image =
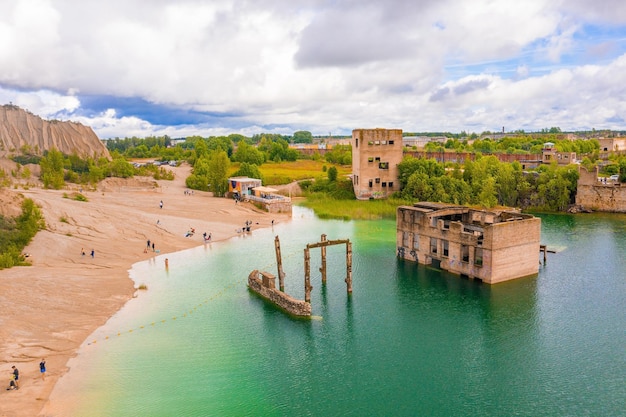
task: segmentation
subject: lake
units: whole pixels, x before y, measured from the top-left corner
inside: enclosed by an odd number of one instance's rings
[[[537,275],[491,286],[395,258],[395,221],[333,221],[317,219],[310,210],[294,206],[293,221],[224,241],[169,255],[169,270],[164,269],[164,255],[134,266],[131,275],[136,282],[148,286],[86,341],[53,395],[62,395],[76,404],[66,415],[81,416],[482,416],[619,416],[626,407],[626,216],[602,214],[566,215],[542,215],[542,244],[553,250]],[[292,318],[247,290],[247,275],[255,268],[276,274],[274,235],[280,236],[287,293],[304,298],[304,247],[319,240],[322,233],[330,239],[351,239],[353,251],[353,294],[346,294],[345,244],[328,248],[328,281],[324,287],[320,281],[320,250],[311,250],[313,320]]]

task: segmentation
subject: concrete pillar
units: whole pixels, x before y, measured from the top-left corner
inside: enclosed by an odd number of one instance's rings
[[[311,297],[311,293],[312,287],[310,283],[310,252],[308,246],[304,251],[305,276],[304,288],[305,290],[305,301],[310,302]]]
[[[346,264],[347,274],[346,278],[347,290],[348,294],[352,294],[352,247],[351,242],[348,241],[346,245]]]
[[[326,284],[327,279],[326,264],[326,246],[321,246],[321,265],[320,270],[322,278],[322,284]],[[327,235],[323,234],[321,236],[321,242],[325,242],[326,240]]]
[[[285,276],[282,265],[282,258],[281,254],[279,238],[278,236],[279,235],[275,236],[275,248],[277,264],[278,271],[279,285],[279,289],[284,292],[284,278]]]

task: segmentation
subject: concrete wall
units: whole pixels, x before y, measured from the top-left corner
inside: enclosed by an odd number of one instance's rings
[[[270,213],[288,213],[290,216],[292,213],[292,204],[290,200],[289,201],[285,200],[286,201],[275,201],[269,202],[264,205],[266,210]]]
[[[495,283],[525,276],[537,274],[538,270],[540,253],[541,223],[541,218],[532,218],[523,220],[494,224],[490,229],[492,236],[490,240],[491,250],[491,275],[487,283]]]
[[[597,171],[588,172],[584,167],[580,167],[579,171],[580,175],[577,187],[576,204],[590,210],[608,212],[618,212],[622,213],[626,212],[626,184],[609,181],[605,184],[598,181]]]
[[[248,277],[248,285],[251,290],[291,314],[298,316],[311,316],[311,304],[302,300],[298,300],[275,288],[269,288],[263,285],[263,281],[259,278],[260,272],[257,270],[253,270]]]

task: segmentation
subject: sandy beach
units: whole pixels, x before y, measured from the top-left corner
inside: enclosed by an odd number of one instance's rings
[[[235,204],[232,199],[214,197],[209,193],[199,192],[187,193],[184,181],[190,170],[188,166],[172,168],[176,176],[174,181],[143,179],[108,179],[93,190],[81,190],[89,201],[83,202],[64,197],[73,195],[71,190],[18,189],[9,191],[32,199],[41,207],[46,223],[46,230],[40,231],[25,250],[33,266],[11,268],[0,271],[0,364],[0,417],[29,417],[40,415],[57,381],[68,369],[66,364],[90,334],[101,326],[137,292],[128,272],[134,263],[160,255],[204,244],[202,233],[211,233],[213,242],[223,241],[236,235],[247,220],[252,221],[253,229],[271,226],[271,221],[282,222],[290,217],[285,214],[267,214],[248,204]],[[13,365],[20,370],[19,390],[7,390]],[[38,367],[42,357],[46,360],[47,370],[44,381]],[[193,236],[184,237],[192,229],[196,230]],[[145,247],[150,239],[150,251]]]

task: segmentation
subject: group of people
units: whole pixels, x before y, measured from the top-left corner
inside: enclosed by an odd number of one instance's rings
[[[14,364],[11,369],[11,376],[9,384],[8,390],[16,390],[20,388],[19,382],[20,374],[18,369]],[[39,365],[40,371],[41,376],[42,380],[45,380],[46,366],[46,361],[43,357]]]
[[[145,250],[144,248],[144,253],[146,253],[151,249],[154,253],[155,251],[155,243],[150,241],[151,240],[147,240],[147,244]]]
[[[210,233],[207,234],[205,231],[203,234],[204,241],[206,242],[210,242],[212,237],[212,234]]]
[[[95,256],[95,251],[96,250],[92,249],[90,254],[93,259]],[[85,256],[86,254],[85,250],[83,249],[85,248],[81,248],[81,256]]]

